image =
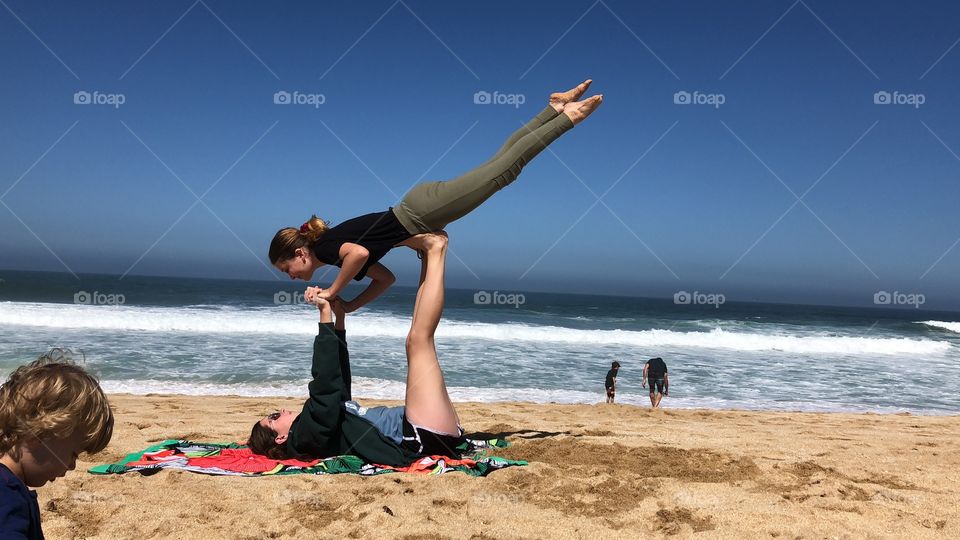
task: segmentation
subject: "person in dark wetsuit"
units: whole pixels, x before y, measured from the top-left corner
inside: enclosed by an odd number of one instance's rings
[[[605,380],[606,398],[606,403],[614,403],[616,387],[616,379],[620,365],[618,362],[614,361],[611,366],[611,368],[607,373]]]
[[[551,94],[548,107],[513,134],[490,160],[475,169],[449,181],[421,183],[411,189],[397,205],[385,211],[368,214],[347,220],[334,227],[314,216],[298,228],[286,227],[277,232],[269,247],[269,258],[272,265],[292,279],[310,280],[317,268],[327,264],[339,266],[341,270],[329,288],[320,290],[320,297],[333,302],[352,278],[359,281],[368,276],[372,280],[365,290],[352,300],[343,302],[345,312],[352,312],[378,297],[395,281],[395,276],[378,261],[393,248],[402,245],[410,246],[411,239],[423,234],[441,230],[447,225],[472,211],[495,193],[515,180],[524,166],[552,142],[591,114],[602,103],[602,95],[595,95],[582,101],[578,101],[592,81],[588,79],[570,91]]]
[[[649,393],[651,404],[653,408],[658,408],[663,396],[668,396],[669,383],[667,366],[660,356],[647,361],[644,367],[643,374],[642,387],[646,387],[649,380],[650,388]]]
[[[406,466],[425,455],[440,455],[459,458],[457,446],[465,442],[458,415],[448,395],[436,351],[434,336],[440,321],[444,300],[444,273],[447,236],[441,232],[421,236],[409,246],[426,254],[421,267],[423,276],[406,345],[408,366],[405,406],[365,408],[351,400],[349,359],[346,342],[345,311],[339,301],[328,302],[320,296],[318,287],[309,287],[304,297],[310,302],[317,304],[321,312],[319,335],[315,339],[308,399],[299,414],[283,409],[268,415],[254,424],[247,444],[253,452],[276,459],[300,457],[321,458],[346,454],[356,455],[372,463],[394,466]],[[337,322],[333,324],[331,313],[336,313]]]

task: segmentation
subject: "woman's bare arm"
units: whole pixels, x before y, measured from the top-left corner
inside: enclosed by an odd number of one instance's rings
[[[342,263],[340,271],[331,286],[320,293],[320,297],[329,301],[333,301],[339,294],[351,279],[353,279],[362,268],[369,256],[369,251],[361,245],[345,242],[341,247],[339,253]]]
[[[371,278],[371,282],[366,289],[352,300],[344,302],[344,312],[350,313],[369,303],[384,293],[396,280],[394,274],[386,267],[380,263],[375,263],[369,267],[366,275]]]

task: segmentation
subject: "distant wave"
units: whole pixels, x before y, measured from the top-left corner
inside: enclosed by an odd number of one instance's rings
[[[486,339],[501,341],[520,341],[566,343],[573,345],[616,344],[640,348],[690,348],[724,349],[742,351],[777,351],[808,354],[935,354],[948,351],[951,347],[950,342],[899,338],[875,338],[835,336],[801,336],[785,334],[768,334],[752,332],[734,332],[716,328],[707,332],[696,331],[691,332],[657,329],[637,331],[613,330],[581,330],[550,326],[502,325],[453,322],[441,328],[443,337]]]
[[[960,333],[960,322],[931,321],[917,322],[925,325],[948,330],[952,332]]]
[[[929,355],[943,353],[951,349],[950,342],[923,339],[838,336],[821,334],[803,335],[749,331],[732,331],[716,328],[709,331],[686,332],[658,329],[637,331],[619,330],[584,330],[545,325],[499,324],[445,320],[438,331],[438,337],[509,342],[570,344],[575,346],[594,345],[623,345],[641,348],[697,348],[745,351],[776,351],[805,354]],[[304,306],[239,309],[231,308],[215,311],[190,307],[95,306],[66,304],[0,302],[0,325],[16,325],[34,327],[165,333],[311,335],[316,332],[316,311]],[[409,319],[370,311],[354,316],[349,325],[351,336],[403,338],[409,329]]]

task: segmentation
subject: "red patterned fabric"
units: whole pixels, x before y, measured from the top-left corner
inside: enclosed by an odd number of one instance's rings
[[[260,455],[255,454],[248,448],[242,449],[224,449],[216,456],[192,458],[188,459],[187,464],[200,467],[215,467],[236,472],[259,473],[270,471],[281,465],[308,467],[318,463],[322,460],[302,461],[294,459],[282,460],[276,460]]]

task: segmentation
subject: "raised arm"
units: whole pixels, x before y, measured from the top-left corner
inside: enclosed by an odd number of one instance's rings
[[[352,380],[348,347],[347,344],[345,326],[346,313],[343,306],[344,302],[338,297],[332,304],[332,308],[336,322],[334,327],[335,333],[339,341],[339,358],[343,385],[342,400],[347,401],[352,400]]]
[[[333,322],[332,314],[333,312],[330,302],[320,296],[323,290],[318,287],[308,287],[304,294],[304,299],[308,302],[317,306],[317,307],[320,312],[320,323],[324,324],[328,324]]]
[[[318,334],[314,340],[311,374],[312,379],[308,386],[310,397],[305,403],[303,409],[289,434],[287,441],[288,447],[294,454],[313,455],[321,455],[336,435],[341,422],[343,412],[340,406],[345,391],[339,351],[340,340],[334,329],[332,321],[332,310],[328,302],[317,298],[318,288],[309,288],[305,294],[306,300],[316,303],[320,311],[320,326]]]
[[[339,332],[345,332],[345,321],[346,317],[345,302],[339,297],[332,302],[332,310],[335,317],[335,329]]]
[[[332,327],[335,335],[339,342],[338,347],[338,355],[339,359],[342,391],[342,396],[341,401],[348,401],[352,399],[352,395],[351,391],[352,384],[349,353],[346,338],[345,324],[346,314],[343,306],[343,302],[339,297],[328,304],[335,317],[335,323]],[[318,297],[321,290],[319,287],[309,287],[305,293],[305,297],[309,302],[327,303]],[[330,326],[328,322],[327,327]]]

